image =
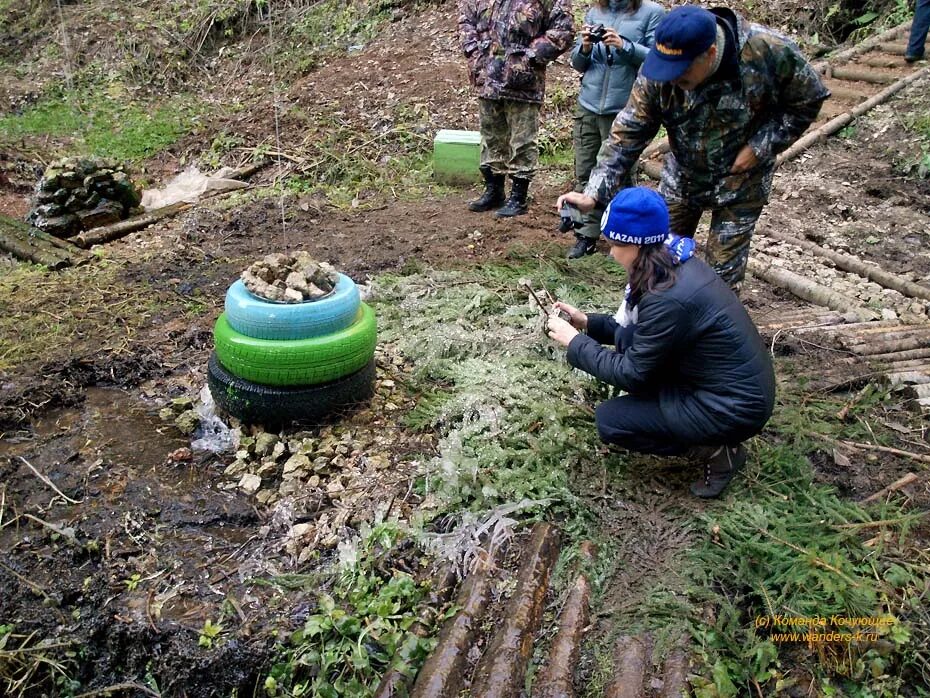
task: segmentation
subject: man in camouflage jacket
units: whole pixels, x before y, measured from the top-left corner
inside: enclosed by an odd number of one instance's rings
[[[526,199],[529,183],[535,172],[538,160],[538,128],[540,107],[544,97],[546,65],[571,47],[574,39],[574,25],[570,0],[461,0],[459,25],[463,52],[467,58],[471,82],[479,99],[479,124],[481,135],[481,170],[485,183],[485,193],[468,207],[473,211],[487,211],[505,204],[494,215],[503,218],[526,213]],[[504,203],[504,186],[507,173],[513,180],[510,198]]]
[[[648,143],[663,125],[668,133],[670,153],[666,156],[659,189],[669,204],[672,233],[693,237],[703,210],[711,210],[711,228],[705,252],[706,259],[732,288],[738,289],[745,274],[751,237],[762,208],[768,201],[777,154],[790,146],[815,120],[829,91],[792,41],[766,27],[748,23],[729,10],[683,6],[671,11],[656,28],[656,46],[648,55],[625,108],[618,115],[583,194],[571,193],[559,198],[558,206],[567,201],[587,211],[597,202],[609,202]]]

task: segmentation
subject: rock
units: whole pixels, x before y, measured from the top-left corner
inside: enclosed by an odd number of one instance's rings
[[[288,288],[284,290],[284,297],[285,301],[290,302],[298,303],[304,301],[304,295],[298,290],[292,288]]]
[[[283,473],[285,476],[300,470],[309,470],[311,462],[308,456],[299,454],[290,457],[286,462],[284,466]]]
[[[177,412],[181,412],[193,409],[194,405],[194,400],[188,396],[182,396],[171,400],[171,407]]]
[[[187,410],[178,415],[174,423],[183,434],[188,435],[193,434],[200,422],[200,418],[196,411],[192,410]]]
[[[254,442],[254,450],[257,456],[264,456],[272,453],[272,449],[277,445],[279,440],[277,435],[266,432],[262,432],[256,436]]]
[[[176,463],[189,462],[193,460],[193,454],[190,448],[182,447],[170,453],[167,460],[172,463]]]
[[[81,229],[79,219],[74,214],[68,213],[57,217],[33,220],[33,225],[38,229],[46,233],[55,237],[64,238],[70,237],[78,233]]]
[[[123,208],[121,204],[107,199],[102,199],[93,209],[80,211],[76,214],[78,217],[84,230],[88,230],[98,227],[115,223],[121,220],[123,215]]]
[[[247,494],[251,495],[256,493],[260,489],[262,480],[260,476],[250,473],[248,473],[243,475],[237,486]]]
[[[164,407],[159,412],[159,418],[163,421],[168,422],[173,421],[176,415],[175,411],[169,407]]]
[[[893,310],[884,307],[881,311],[881,319],[888,321],[899,319],[897,313]]]

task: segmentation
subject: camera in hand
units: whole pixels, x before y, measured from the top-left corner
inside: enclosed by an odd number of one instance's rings
[[[584,217],[581,211],[576,207],[569,203],[564,203],[560,210],[560,220],[559,231],[563,233],[582,228],[584,224]]]
[[[599,24],[593,29],[589,33],[589,39],[592,44],[596,44],[603,41],[606,33],[606,29],[603,24]]]

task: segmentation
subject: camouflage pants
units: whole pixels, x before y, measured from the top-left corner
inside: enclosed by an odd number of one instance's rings
[[[540,104],[507,100],[493,100],[479,99],[479,126],[481,137],[480,165],[488,167],[496,174],[506,174],[523,179],[532,179],[538,165],[538,137]]]
[[[704,259],[732,289],[738,292],[744,278],[749,255],[751,238],[765,202],[752,200],[719,207],[708,207],[711,211],[710,228],[704,252]],[[682,236],[693,237],[705,208],[688,202],[668,200],[671,232]]]
[[[608,138],[616,114],[599,115],[579,105],[574,116],[573,135],[575,175],[575,191],[582,192],[597,161],[598,154],[602,144]],[[597,239],[600,235],[600,222],[604,209],[598,204],[593,211],[585,215],[584,226],[575,234],[590,239]],[[631,186],[632,180],[628,175],[622,186],[624,188]]]

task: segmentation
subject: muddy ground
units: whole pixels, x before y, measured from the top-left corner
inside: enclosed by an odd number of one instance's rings
[[[59,638],[67,645],[62,673],[41,666],[47,676],[70,674],[86,691],[128,683],[124,695],[224,695],[238,688],[249,696],[266,669],[276,641],[309,613],[308,593],[287,583],[287,575],[306,570],[284,544],[289,522],[274,521],[271,510],[233,488],[223,473],[230,457],[186,451],[191,441],[156,416],[169,398],[196,395],[204,383],[212,329],[228,285],[254,259],[269,252],[305,249],[362,283],[381,272],[423,267],[469,266],[502,259],[515,247],[551,251],[570,242],[556,231],[555,197],[570,186],[565,169],[550,167],[539,178],[530,215],[506,222],[464,211],[473,187],[403,202],[373,191],[358,209],[340,209],[313,195],[287,198],[283,226],[278,200],[266,198],[230,206],[215,202],[106,246],[105,255],[123,288],[145,288],[159,304],[122,344],[99,343],[93,333],[18,364],[0,383],[0,551],[0,619],[28,636]],[[915,156],[900,114],[926,109],[925,84],[918,83],[873,116],[870,126],[835,139],[782,169],[760,226],[830,242],[894,269],[927,274],[930,205],[927,181],[901,174],[901,163]],[[389,114],[397,105],[421,102],[430,106],[424,129],[475,127],[477,113],[462,87],[464,71],[453,51],[441,50],[454,40],[446,9],[403,17],[393,33],[355,57],[334,60],[295,85],[287,99],[307,110],[323,104],[351,115]],[[669,493],[682,491],[688,475],[650,470],[625,481],[640,494],[619,509],[613,505],[623,489],[599,472],[583,473],[577,488],[626,547],[636,547],[635,564],[619,569],[603,602],[602,617],[630,608],[692,538],[677,526],[682,510],[694,503]],[[393,427],[387,405],[411,405],[418,396],[397,394],[384,383],[402,385],[407,368],[386,350],[379,357],[379,396],[340,425],[324,427],[366,445],[387,432],[390,442],[378,444],[401,474],[379,497],[413,506],[403,466],[434,447],[429,438]],[[858,462],[851,473],[825,451],[810,454],[819,478],[855,500],[881,488],[911,468],[907,462],[884,456]],[[801,305],[785,292],[751,278],[742,294],[759,324]],[[14,177],[0,182],[0,214],[25,214],[29,164],[19,152]],[[270,136],[268,104],[246,115],[219,121],[214,130],[234,129],[259,143]],[[836,357],[827,346],[792,346],[782,351],[807,371],[830,366]],[[202,134],[158,157],[149,171],[169,173],[203,144]],[[45,290],[43,313],[64,313],[83,297],[66,286]],[[912,431],[912,414],[903,406],[884,415],[916,449],[926,446],[925,433]],[[223,640],[207,653],[197,646],[206,620],[224,625]],[[554,70],[553,84],[572,89],[574,77],[564,64]],[[428,62],[410,36],[419,34],[435,47]],[[364,73],[367,89],[344,90]],[[102,302],[119,305],[120,285]],[[927,506],[926,492],[914,494],[917,505]],[[273,170],[256,181],[271,182]]]

